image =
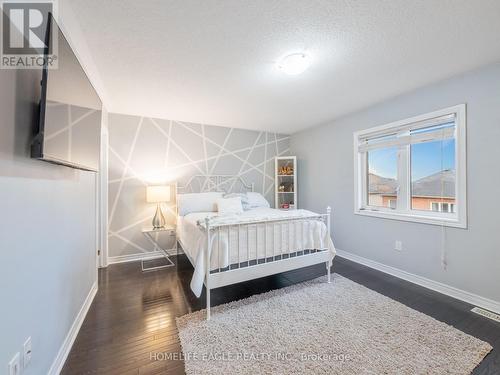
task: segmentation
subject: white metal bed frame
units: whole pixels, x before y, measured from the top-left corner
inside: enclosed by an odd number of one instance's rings
[[[325,248],[319,249],[305,249],[295,252],[283,252],[283,235],[281,235],[280,254],[275,256],[276,248],[272,247],[268,258],[267,233],[267,225],[280,226],[280,234],[284,225],[288,225],[288,236],[291,223],[303,222],[313,220],[319,220],[325,222],[328,238],[330,238],[331,208],[327,207],[326,214],[318,214],[317,216],[302,218],[274,219],[262,221],[251,221],[235,224],[211,224],[209,217],[205,218],[205,227],[199,225],[200,229],[207,232],[207,251],[205,251],[205,277],[204,284],[206,288],[206,317],[209,321],[211,316],[210,305],[210,293],[212,289],[267,276],[324,262],[327,270],[327,282],[331,283],[331,273],[332,257],[328,248],[328,241]],[[208,192],[212,191],[235,192],[235,186],[239,186],[239,192],[254,191],[254,184],[248,184],[241,176],[223,175],[193,175],[183,187],[177,187],[176,194],[179,189],[183,192]],[[219,236],[218,243],[220,243],[221,230],[229,234],[231,227],[237,228],[238,238],[237,244],[238,258],[238,263],[221,268],[219,251],[218,268],[211,271],[210,247],[213,242],[213,236]],[[257,250],[258,238],[258,225],[265,225],[264,232],[265,255],[263,259],[259,259]],[[240,262],[240,236],[241,230],[247,233],[247,253],[248,258],[246,262]],[[251,259],[249,255],[249,228],[255,226],[256,259]],[[194,268],[195,261],[185,252]],[[228,245],[228,252],[234,251],[232,247]],[[180,245],[184,249],[182,241],[178,238]],[[273,247],[276,239],[273,237]],[[228,254],[228,259],[232,258]]]

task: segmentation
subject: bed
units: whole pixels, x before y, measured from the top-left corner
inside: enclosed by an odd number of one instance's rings
[[[335,251],[330,235],[331,211],[329,207],[324,215],[301,209],[287,211],[270,208],[268,203],[262,198],[242,212],[220,215],[214,202],[224,198],[228,194],[260,196],[254,191],[253,184],[248,184],[241,176],[214,176],[194,175],[184,185],[177,187],[177,239],[187,257],[195,268],[190,286],[196,296],[200,297],[203,287],[206,286],[206,318],[210,321],[210,290],[216,288],[316,264],[325,263],[328,283],[330,280],[330,270]]]

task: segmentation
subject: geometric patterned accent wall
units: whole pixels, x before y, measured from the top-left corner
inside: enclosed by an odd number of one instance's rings
[[[249,183],[253,182],[255,191],[262,193],[274,205],[274,156],[289,155],[289,136],[279,134],[199,124],[110,113],[108,126],[109,136],[109,210],[109,256],[113,257],[144,253],[154,250],[151,244],[142,234],[141,229],[149,225],[155,210],[154,204],[148,204],[145,200],[146,185],[156,183],[183,184],[193,175],[240,175]],[[173,204],[165,204],[164,209],[167,221],[174,223],[175,219]]]

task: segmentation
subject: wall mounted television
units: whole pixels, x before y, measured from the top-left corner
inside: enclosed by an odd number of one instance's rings
[[[57,67],[49,67],[47,63],[50,50],[47,46],[44,52],[46,62],[43,68],[41,86],[41,96],[39,110],[39,119],[31,147],[31,157],[45,161],[84,170],[97,172],[99,168],[102,102],[96,92],[65,37],[53,17],[49,15],[46,33],[46,46],[57,43],[57,48],[53,50],[57,58]]]

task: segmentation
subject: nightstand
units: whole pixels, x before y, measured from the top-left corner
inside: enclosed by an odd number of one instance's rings
[[[154,247],[155,252],[157,250],[161,251],[162,255],[166,260],[168,264],[164,265],[157,266],[151,267],[146,267],[144,264],[145,260],[141,260],[141,268],[143,272],[148,271],[152,271],[166,268],[170,267],[175,266],[174,262],[170,258],[169,252],[173,252],[174,250],[177,255],[177,248],[176,227],[173,225],[170,225],[160,228],[147,227],[142,229],[143,235],[151,242]],[[162,234],[170,237],[171,239],[169,243],[173,241],[173,246],[169,248],[163,248],[159,243],[158,239],[158,235],[162,235]]]

